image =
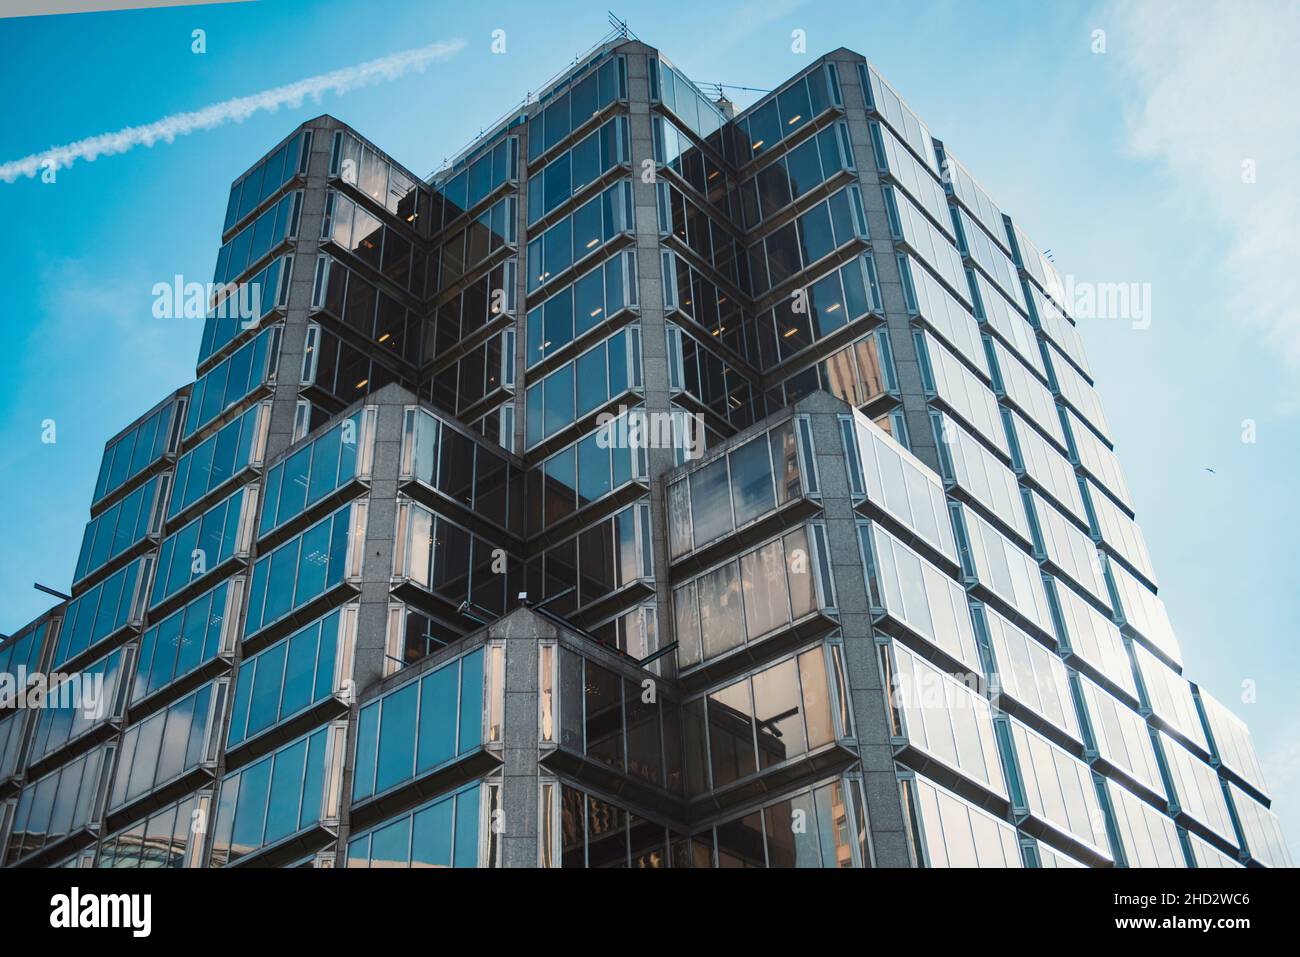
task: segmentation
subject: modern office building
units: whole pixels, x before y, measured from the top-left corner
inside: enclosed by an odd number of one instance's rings
[[[622,34],[601,44],[432,177],[420,178],[330,115],[303,124],[233,183],[215,273],[216,289],[192,381],[164,398],[107,443],[67,601],[0,643],[0,694],[16,701],[54,674],[46,706],[0,710],[0,853],[6,866],[195,867],[1288,866],[1288,854],[1244,723],[1187,678],[1057,271],[958,161],[863,57],[842,48],[814,61],[744,112],[698,88],[653,48]]]

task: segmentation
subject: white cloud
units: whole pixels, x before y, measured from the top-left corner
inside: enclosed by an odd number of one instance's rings
[[[1116,58],[1133,151],[1164,166],[1172,198],[1205,218],[1207,238],[1223,236],[1224,275],[1233,285],[1224,296],[1232,311],[1215,321],[1241,321],[1264,336],[1267,346],[1300,372],[1300,214],[1300,191],[1295,176],[1300,167],[1300,112],[1295,109],[1293,89],[1294,61],[1300,46],[1300,5],[1288,0],[1219,0],[1191,3],[1175,0],[1115,1],[1104,8],[1097,25],[1107,29],[1108,57]],[[1253,161],[1257,182],[1243,183],[1243,164]]]
[[[465,47],[465,40],[458,39],[391,54],[382,58],[301,80],[294,83],[210,105],[199,110],[171,115],[149,124],[98,135],[12,161],[0,164],[0,180],[11,183],[21,175],[33,177],[49,164],[58,169],[68,167],[79,158],[91,162],[99,156],[123,153],[139,145],[152,146],[158,141],[168,142],[196,131],[211,129],[231,121],[239,122],[260,111],[273,112],[285,104],[296,108],[308,95],[317,103],[325,93],[342,94],[354,89],[394,80],[412,70],[421,71],[431,62],[450,57]]]

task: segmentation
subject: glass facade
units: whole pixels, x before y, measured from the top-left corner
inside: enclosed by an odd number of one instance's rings
[[[67,600],[0,643],[0,857],[5,865],[131,867],[1288,867],[1287,850],[1246,724],[1190,679],[1056,268],[870,64],[845,49],[818,59],[741,112],[705,94],[656,50],[616,39],[590,52],[430,178],[419,177],[329,115],[305,123],[233,182],[216,254],[217,292],[205,318],[194,378],[107,442]],[[36,672],[52,673],[48,706],[28,701]],[[245,286],[259,309],[236,318]]]

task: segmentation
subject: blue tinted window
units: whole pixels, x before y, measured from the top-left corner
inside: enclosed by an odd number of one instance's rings
[[[692,520],[695,530],[695,540],[698,545],[709,542],[732,529],[733,525],[726,462],[725,458],[720,458],[692,473],[689,480],[690,484]]]
[[[453,804],[455,798],[446,798],[414,814],[413,819],[411,854],[413,866],[438,867],[452,867]]]
[[[371,852],[372,866],[381,867],[408,866],[410,853],[411,827],[411,817],[403,817],[397,821],[376,830],[372,835]]]
[[[334,427],[268,471],[267,487],[259,530],[263,535],[288,521],[308,507],[320,501],[356,474],[357,448],[361,441],[362,412],[358,412]]]
[[[274,621],[282,617],[292,607],[294,577],[299,549],[301,544],[300,540],[295,540],[287,546],[276,550],[269,559],[269,571],[267,577],[267,592],[265,606],[261,610],[264,621]]]
[[[231,720],[228,735],[227,748],[247,737],[247,723],[253,683],[256,671],[255,660],[242,664],[237,679],[233,700]]]
[[[239,522],[246,490],[242,488],[187,524],[163,542],[150,605],[156,605],[192,582],[213,570],[234,554]],[[201,550],[200,561],[196,561],[195,550]]]
[[[381,792],[412,776],[415,743],[414,732],[416,722],[419,686],[412,683],[386,696],[383,701],[378,751],[377,771],[375,788],[377,792]]]
[[[336,611],[240,663],[227,747],[233,747],[256,734],[299,713],[332,693],[340,613]]]
[[[421,708],[418,733],[417,774],[452,759],[456,754],[457,710],[459,669],[455,663],[442,667],[421,679]]]
[[[83,536],[83,545],[73,580],[79,581],[121,554],[140,541],[147,535],[160,479],[155,478],[138,488],[88,523]]]
[[[282,716],[296,713],[311,703],[315,684],[316,659],[319,642],[318,628],[312,627],[296,634],[289,639],[285,668],[280,712]]]
[[[607,397],[612,398],[624,393],[629,387],[627,351],[627,335],[624,331],[620,331],[607,340],[608,354],[608,388]]]
[[[462,660],[459,747],[460,754],[479,746],[482,742],[484,659],[483,652],[479,650],[465,656]]]
[[[371,831],[354,837],[348,847],[348,867],[474,867],[478,865],[479,798],[480,784],[475,782],[451,794],[441,796],[411,812],[375,826]]]
[[[576,364],[576,375],[578,384],[577,415],[584,415],[601,406],[610,397],[606,374],[606,350],[603,345],[585,353],[578,358]],[[573,410],[570,408],[567,420],[560,424],[565,424],[573,419]],[[548,432],[555,430],[549,427],[550,421],[548,418]],[[548,400],[548,413],[551,408]]]
[[[545,437],[545,424],[543,420],[543,388],[541,383],[528,387],[526,394],[526,441],[528,446],[535,445]]]
[[[273,761],[266,759],[250,767],[232,781],[229,779],[223,787],[233,783],[238,787],[238,797],[234,813],[234,829],[232,835],[232,858],[255,849],[261,845],[265,826],[266,806]]]
[[[478,844],[479,800],[480,790],[476,788],[458,795],[456,799],[455,851],[454,866],[460,868],[476,868],[478,859]]]
[[[551,374],[545,381],[545,411],[544,426],[545,434],[552,434],[572,422],[574,418],[574,368],[570,363]]]
[[[353,800],[360,800],[373,794],[377,751],[377,741],[379,726],[380,703],[376,702],[359,711],[354,777]]]
[[[247,343],[196,381],[194,385],[184,433],[186,437],[201,429],[230,406],[242,399],[265,382],[272,363],[267,361],[278,343],[278,328],[273,327],[263,331],[257,338]]]
[[[172,416],[175,409],[175,401],[170,401],[106,447],[93,500],[97,502],[141,472],[159,458],[166,450],[170,436]]]
[[[835,248],[835,237],[832,231],[829,212],[826,204],[820,204],[799,218],[799,240],[804,263],[809,264],[817,261]]]
[[[300,814],[299,827],[304,828],[319,822],[323,813],[325,798],[324,787],[326,758],[329,742],[325,731],[317,731],[308,740],[307,764],[304,770],[303,799]]]
[[[775,507],[775,502],[772,469],[769,456],[767,435],[763,434],[730,453],[731,477],[734,496],[736,524],[743,524]]]
[[[242,770],[229,775],[222,781],[215,826],[214,864],[226,864],[227,845],[225,835],[229,835],[228,858],[231,862],[320,822],[329,729],[321,728],[291,743]]]
[[[245,635],[251,635],[280,619],[291,610],[305,604],[342,581],[352,512],[350,504],[313,526],[297,538],[290,540],[258,560],[254,567]]]
[[[270,726],[277,718],[287,648],[285,643],[281,642],[257,657],[247,726],[249,734],[254,734]]]
[[[141,561],[137,560],[77,597],[68,606],[51,666],[55,668],[115,633],[125,626],[130,616]],[[5,652],[0,649],[0,672],[4,672]]]
[[[272,843],[298,830],[299,812],[302,799],[303,772],[307,750],[307,741],[303,740],[275,754],[268,805],[268,812],[264,842]]]
[[[296,225],[296,216],[301,197],[301,193],[290,193],[243,228],[222,247],[219,257],[214,282],[227,283],[237,280],[250,266],[254,265],[282,240],[292,235]]]
[[[284,462],[279,493],[279,508],[289,515],[293,515],[302,511],[306,502],[307,485],[311,460],[311,447],[307,446],[292,455]]]
[[[168,513],[170,519],[210,492],[215,490],[244,469],[248,464],[261,407],[255,407],[227,425],[181,457],[178,462],[174,489]]]
[[[393,691],[362,709],[359,721],[353,799],[359,801],[422,774],[481,744],[483,697],[483,651],[479,649]]]
[[[579,507],[585,504],[596,500],[612,490],[609,464],[610,448],[600,448],[599,433],[593,433],[582,440],[577,447],[578,455],[578,485]]]

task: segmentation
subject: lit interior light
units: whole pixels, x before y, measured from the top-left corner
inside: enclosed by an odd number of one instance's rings
[[[719,171],[715,170],[709,174],[707,178],[711,180],[715,178],[720,175]]]
[[[385,333],[377,340],[380,344],[384,342],[391,337],[391,333]]]
[[[362,380],[356,384],[355,389],[359,390],[363,388],[367,385],[369,380],[368,378]]]
[[[833,312],[840,308],[840,303],[834,303],[828,307],[827,306],[826,312],[829,313]]]
[[[765,141],[759,140],[752,145],[752,149],[756,151],[763,146]]]
[[[585,248],[590,249],[597,245],[599,238],[594,238],[587,243]]]
[[[599,315],[599,314],[603,312],[603,307],[597,307],[591,311],[590,316],[595,317]]]
[[[788,338],[793,335],[797,333],[798,329],[797,327],[791,327],[781,336],[784,338]]]
[[[547,340],[539,347],[543,350],[551,346],[551,341]]]
[[[792,125],[799,121],[802,117],[802,114],[797,114],[787,122],[787,125]]]

